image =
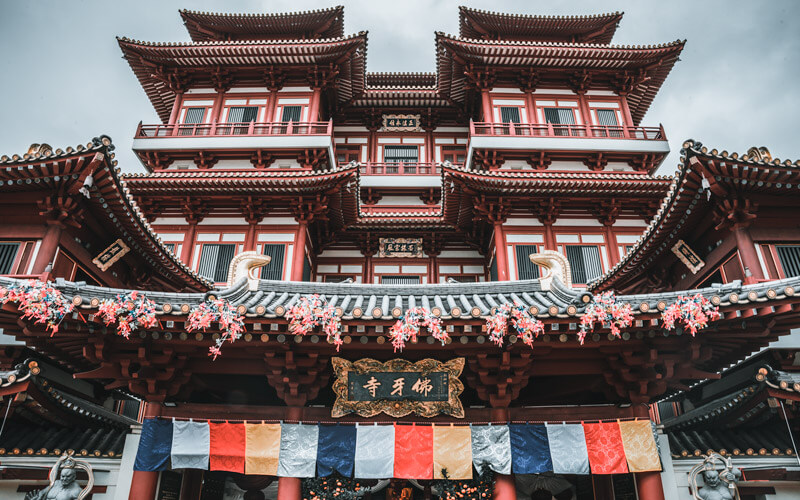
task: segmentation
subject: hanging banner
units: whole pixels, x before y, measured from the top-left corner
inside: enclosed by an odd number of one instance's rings
[[[414,363],[400,359],[391,360],[385,363],[370,359],[364,359],[354,362],[335,357],[331,361],[337,378],[332,387],[337,397],[332,410],[332,417],[340,417],[352,413],[368,418],[383,412],[394,417],[401,417],[412,413],[428,418],[440,414],[444,414],[463,419],[464,413],[459,397],[464,387],[458,378],[463,370],[464,358],[457,358],[444,363],[431,359],[427,359]]]

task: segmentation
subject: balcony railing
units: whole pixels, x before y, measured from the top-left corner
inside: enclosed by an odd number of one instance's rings
[[[333,124],[331,120],[327,122],[281,122],[261,123],[257,122],[239,123],[211,123],[189,124],[168,124],[144,125],[140,123],[136,131],[135,138],[199,137],[257,136],[331,136],[333,132]]]
[[[560,124],[500,123],[470,122],[470,136],[498,136],[549,137],[592,138],[601,138],[639,140],[667,140],[662,126],[656,127],[640,127]]]
[[[428,176],[441,174],[441,170],[440,166],[434,163],[414,162],[385,162],[381,163],[373,162],[362,163],[360,167],[360,173],[363,175],[424,175]]]

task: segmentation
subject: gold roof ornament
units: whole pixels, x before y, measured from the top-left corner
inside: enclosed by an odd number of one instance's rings
[[[747,156],[751,159],[757,161],[763,161],[767,162],[772,161],[772,156],[767,147],[762,146],[760,147],[753,147],[749,148],[747,152]]]
[[[37,157],[51,154],[53,151],[52,147],[46,143],[34,143],[30,145],[27,154],[33,157]]]
[[[572,287],[570,266],[566,257],[562,254],[553,250],[544,250],[538,253],[530,254],[529,258],[531,262],[544,268],[545,274],[539,278],[541,289],[548,292],[551,288],[553,278],[560,280],[566,287]]]

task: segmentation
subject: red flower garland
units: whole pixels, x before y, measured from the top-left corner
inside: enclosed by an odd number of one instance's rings
[[[194,308],[189,314],[187,330],[189,332],[200,329],[204,331],[215,321],[219,323],[219,326],[222,331],[220,338],[216,339],[214,346],[209,347],[209,354],[214,359],[221,354],[221,347],[227,339],[232,343],[240,337],[244,329],[244,317],[237,314],[236,310],[227,300],[219,298],[213,301],[209,300]]]
[[[46,329],[51,330],[51,336],[57,333],[60,323],[73,309],[73,304],[64,298],[63,294],[49,283],[44,283],[37,280],[31,280],[16,284],[8,288],[0,287],[0,305],[10,302],[18,303],[19,310],[23,312],[22,319],[33,319],[35,324],[46,324]]]
[[[687,330],[694,336],[700,330],[704,329],[710,321],[715,321],[719,319],[720,315],[718,307],[713,305],[707,298],[699,293],[691,297],[687,296],[679,296],[676,302],[667,307],[662,313],[662,320],[664,328],[668,331],[674,329],[676,322],[682,323]]]
[[[420,331],[420,327],[424,326],[433,337],[445,345],[450,336],[443,327],[441,319],[426,309],[421,307],[415,307],[407,310],[403,318],[399,319],[391,328],[389,332],[395,352],[399,349],[401,353],[407,341],[415,342]]]
[[[137,329],[138,327],[149,328],[156,326],[157,322],[155,311],[156,306],[154,302],[148,299],[137,291],[133,291],[125,295],[117,295],[115,299],[106,299],[99,306],[98,313],[107,326],[118,321],[117,333],[123,336],[127,339],[132,331]]]
[[[336,347],[337,353],[343,343],[341,336],[341,321],[334,307],[323,302],[317,293],[308,297],[301,297],[298,302],[289,309],[286,314],[286,318],[290,320],[289,327],[289,331],[294,335],[301,335],[305,336],[318,326],[322,326],[322,330],[326,335],[328,342],[333,343]]]
[[[630,304],[619,302],[613,292],[609,291],[599,295],[594,295],[592,302],[586,306],[585,313],[581,316],[580,329],[578,335],[581,345],[583,345],[586,334],[593,331],[596,323],[600,323],[602,327],[609,328],[615,337],[620,338],[620,329],[630,327],[633,323],[633,313]]]
[[[491,316],[486,319],[486,328],[489,335],[489,339],[498,346],[502,346],[504,338],[508,331],[508,326],[509,320],[519,336],[527,346],[533,347],[533,343],[535,338],[544,333],[544,324],[539,319],[533,318],[525,307],[515,302],[514,304],[504,304],[496,308]]]

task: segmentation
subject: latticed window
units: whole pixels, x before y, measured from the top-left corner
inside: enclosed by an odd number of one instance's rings
[[[539,266],[530,261],[530,255],[538,251],[536,245],[516,245],[515,249],[516,251],[517,269],[518,279],[521,280],[535,279],[539,278]]]
[[[605,109],[598,109],[597,112],[598,124],[602,126],[618,126],[617,116],[615,110]]]
[[[384,163],[415,163],[419,161],[418,148],[417,146],[384,146]]]
[[[575,120],[574,111],[569,108],[546,108],[544,111],[545,118],[547,122],[554,125],[554,135],[559,136],[571,136],[569,125],[575,125]]]
[[[787,278],[800,276],[800,245],[776,245],[776,249],[784,274]]]
[[[571,276],[573,283],[580,284],[586,284],[598,277],[602,274],[602,267],[599,248],[594,245],[570,245],[565,247],[565,252],[571,268]]]
[[[420,276],[381,276],[381,284],[398,285],[405,285],[420,284]]]
[[[227,281],[228,276],[228,268],[234,256],[236,248],[236,244],[204,244],[202,248],[198,270],[198,274],[206,277],[218,283]]]
[[[521,123],[520,108],[516,107],[500,107],[501,121],[504,123]]]
[[[228,123],[248,123],[257,119],[258,111],[258,106],[234,106],[229,109],[227,120]]]
[[[187,108],[185,114],[183,122],[187,124],[194,124],[203,123],[204,115],[207,108],[201,107],[197,107],[193,108]]]
[[[174,243],[165,243],[164,246],[169,250],[174,253],[176,244]]]
[[[282,110],[282,122],[299,122],[301,119],[302,106],[284,106]]]
[[[283,274],[285,250],[285,244],[264,244],[262,248],[262,254],[267,255],[271,257],[270,263],[262,268],[261,273],[261,279],[280,280],[283,278]]]
[[[20,244],[16,242],[2,242],[0,245],[0,274],[11,274],[12,270]]]

